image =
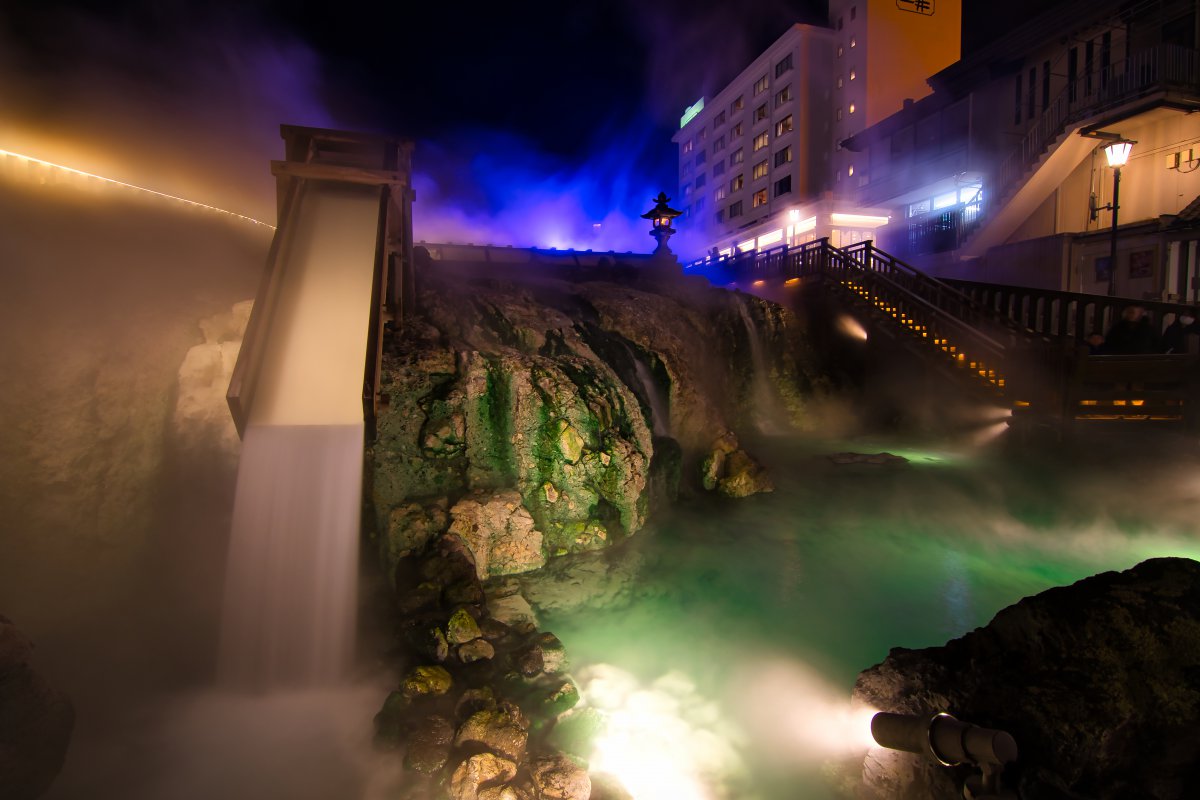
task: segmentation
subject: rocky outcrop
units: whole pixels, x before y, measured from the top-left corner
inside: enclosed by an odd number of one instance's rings
[[[32,800],[43,795],[62,768],[74,723],[74,708],[66,697],[52,688],[30,663],[33,651],[33,644],[10,620],[0,615],[0,787],[6,800]]]
[[[884,662],[860,674],[855,690],[855,699],[888,711],[923,714],[945,710],[965,721],[1010,732],[1019,746],[1020,759],[1004,776],[1025,800],[1044,798],[1087,798],[1091,800],[1143,797],[1172,800],[1194,797],[1200,754],[1200,563],[1179,557],[1148,560],[1125,572],[1108,572],[1025,599],[1001,612],[986,626],[940,647],[921,650],[894,649]],[[917,756],[875,749],[863,764],[866,798],[959,798],[965,768],[948,769],[932,766]]]
[[[604,548],[642,529],[653,502],[670,502],[682,485],[738,498],[773,488],[758,462],[739,445],[735,428],[749,424],[764,380],[795,425],[804,422],[803,396],[818,382],[806,365],[795,322],[785,310],[755,298],[682,281],[666,286],[634,276],[625,284],[562,273],[539,276],[473,272],[436,262],[422,274],[421,313],[388,341],[380,384],[387,401],[378,418],[373,487],[381,556],[390,575],[400,559],[448,532],[461,538],[474,555],[481,579],[525,573],[558,556]]]

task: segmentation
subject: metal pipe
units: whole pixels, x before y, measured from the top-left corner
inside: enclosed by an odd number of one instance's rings
[[[1116,297],[1117,275],[1118,212],[1119,206],[1118,202],[1121,167],[1117,165],[1114,169],[1114,176],[1112,206],[1112,222],[1110,246],[1109,275],[1108,296]]]
[[[984,728],[960,721],[945,713],[936,713],[929,717],[881,712],[872,717],[871,732],[876,742],[883,747],[922,755],[934,763],[944,766],[963,764],[1002,766],[1017,759],[1017,746],[1011,735],[1003,731]]]

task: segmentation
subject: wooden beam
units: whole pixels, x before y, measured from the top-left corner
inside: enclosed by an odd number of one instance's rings
[[[278,177],[284,176],[289,177],[335,181],[371,185],[408,186],[408,177],[405,172],[377,170],[347,166],[316,163],[302,163],[272,160],[271,164],[272,174]]]

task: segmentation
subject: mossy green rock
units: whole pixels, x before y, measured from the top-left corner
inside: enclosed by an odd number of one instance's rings
[[[449,691],[453,682],[452,677],[446,669],[440,666],[432,665],[422,665],[414,668],[406,675],[402,685],[401,691],[405,697],[410,698],[431,695],[444,695]]]
[[[477,622],[466,609],[460,609],[452,615],[447,624],[446,635],[447,642],[452,645],[460,645],[482,637],[482,633]]]

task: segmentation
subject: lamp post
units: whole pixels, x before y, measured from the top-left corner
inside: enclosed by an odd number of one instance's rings
[[[1113,189],[1111,206],[1112,220],[1110,247],[1108,296],[1112,297],[1116,295],[1117,257],[1119,189],[1121,169],[1127,161],[1134,142],[1126,140],[1117,140],[1105,146],[1104,150],[1108,164],[1114,171]]]
[[[671,226],[673,219],[681,215],[680,211],[670,208],[668,204],[671,198],[667,197],[663,191],[653,200],[656,204],[651,210],[641,215],[641,217],[652,221],[652,230],[648,233],[656,239],[658,245],[653,255],[658,256],[672,256],[673,254],[666,241],[676,232]]]

